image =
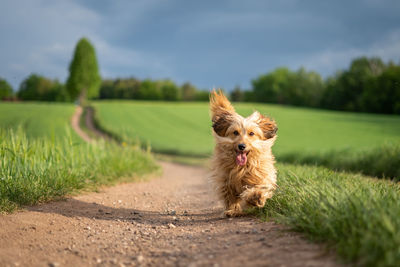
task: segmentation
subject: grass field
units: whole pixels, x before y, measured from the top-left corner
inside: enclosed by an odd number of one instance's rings
[[[197,155],[203,156],[209,155],[212,150],[212,141],[210,133],[210,122],[208,118],[208,112],[204,104],[192,103],[162,103],[152,102],[109,101],[105,102],[94,102],[97,117],[102,127],[123,137],[124,141],[133,142],[139,140],[144,144],[151,144],[153,151],[174,154]]]
[[[378,180],[358,175],[335,172],[323,167],[293,165],[287,164],[278,164],[278,188],[273,198],[269,200],[263,209],[255,211],[262,218],[275,220],[288,225],[297,231],[304,232],[314,241],[323,241],[331,245],[346,262],[353,262],[360,266],[397,266],[400,261],[400,185],[386,180]]]
[[[255,104],[236,104],[236,108],[239,113],[245,116],[256,110],[273,117],[278,123],[278,139],[273,149],[278,161],[295,163],[318,164],[341,170],[361,171],[369,175],[397,177],[400,173],[400,117],[394,116],[327,111],[271,105]],[[154,152],[192,156],[207,156],[212,153],[213,145],[209,115],[207,103],[178,103],[115,101],[93,102],[97,112],[98,121],[103,128],[120,136],[127,142],[133,142],[137,139],[144,144],[150,144]],[[378,160],[384,158],[384,163]]]
[[[16,130],[20,126],[26,134],[28,138],[47,137],[45,138],[56,139],[60,137],[62,139],[66,136],[67,132],[70,127],[70,121],[75,109],[75,105],[71,104],[57,103],[39,103],[35,102],[11,103],[0,102],[0,129],[12,129]],[[72,132],[71,135],[74,141],[81,141],[76,134]]]
[[[350,113],[315,110],[310,109],[257,104],[236,104],[236,109],[241,115],[248,116],[254,109],[273,117],[278,123],[278,138],[274,151],[280,155],[299,151],[306,152],[314,152],[329,151],[339,149],[363,149],[380,145],[386,142],[400,142],[400,116],[394,116]],[[210,154],[214,145],[211,135],[211,125],[207,103],[172,103],[120,101],[102,101],[94,103],[98,117],[103,126],[125,135],[132,139],[138,138],[145,142],[150,142],[153,148],[157,151],[199,155]]]
[[[2,104],[0,106],[0,212],[9,212],[23,205],[30,205],[60,197],[84,189],[93,189],[102,184],[109,184],[122,179],[134,179],[156,170],[157,167],[152,156],[140,150],[139,145],[122,147],[116,144],[107,144],[103,142],[92,144],[86,144],[74,133],[69,125],[74,109],[73,105],[35,103],[13,104]]]

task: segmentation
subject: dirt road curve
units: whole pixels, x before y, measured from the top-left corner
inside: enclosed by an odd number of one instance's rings
[[[163,176],[146,182],[123,184],[106,189],[98,193],[91,193],[61,201],[28,208],[24,211],[9,215],[0,215],[0,266],[335,266],[334,256],[328,255],[318,246],[307,242],[295,233],[284,231],[283,227],[272,223],[264,223],[250,217],[244,218],[226,219],[221,217],[222,207],[215,201],[206,182],[206,169],[183,166],[162,162]]]
[[[84,131],[80,128],[80,124],[79,126],[81,116],[83,113],[83,109],[81,106],[77,106],[75,112],[72,117],[71,120],[71,126],[75,131],[83,140],[87,142],[91,142],[92,141],[90,136]]]

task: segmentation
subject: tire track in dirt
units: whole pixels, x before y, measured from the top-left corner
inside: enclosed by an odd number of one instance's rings
[[[206,180],[207,170],[203,168],[184,166],[172,163],[161,162],[163,174],[148,181],[123,184],[104,189],[100,192],[71,197],[65,200],[27,208],[13,214],[0,216],[0,266],[338,266],[334,254],[319,245],[308,242],[300,235],[272,222],[262,222],[252,217],[246,217],[227,219],[222,217],[222,207],[216,199]]]
[[[83,113],[83,109],[81,106],[77,106],[75,112],[72,117],[71,120],[71,126],[76,133],[86,142],[91,142],[93,141],[91,137],[84,131],[80,128],[80,120]]]

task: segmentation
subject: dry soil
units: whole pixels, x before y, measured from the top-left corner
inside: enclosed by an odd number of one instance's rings
[[[162,176],[153,178],[149,181],[124,184],[105,189],[101,192],[87,194],[60,201],[27,208],[14,214],[0,216],[0,266],[171,266],[336,266],[335,257],[320,245],[311,244],[298,234],[288,231],[284,227],[271,222],[261,222],[257,218],[247,217],[229,219],[221,217],[222,207],[215,198],[206,181],[207,171],[202,168],[183,166],[171,163],[161,163],[163,170]]]

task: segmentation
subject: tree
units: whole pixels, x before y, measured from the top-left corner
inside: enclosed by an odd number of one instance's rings
[[[241,89],[240,86],[235,86],[235,87],[231,93],[230,96],[231,100],[235,102],[240,102],[244,101],[244,93]]]
[[[17,93],[18,98],[22,100],[47,101],[67,101],[69,100],[65,90],[64,86],[56,80],[51,80],[42,76],[36,74],[32,74],[26,78],[21,84]]]
[[[136,78],[128,78],[126,79],[118,79],[114,82],[113,86],[114,92],[114,98],[123,99],[134,99],[138,97],[140,85],[140,81],[135,79]]]
[[[182,100],[185,101],[191,101],[195,100],[196,96],[197,89],[195,86],[188,82],[185,82],[182,86]]]
[[[209,97],[210,93],[208,90],[198,90],[196,93],[195,101],[209,101]]]
[[[380,58],[373,58],[361,57],[353,60],[351,63],[349,70],[338,72],[335,77],[331,77],[327,80],[326,87],[322,100],[322,107],[341,110],[356,111],[364,110],[363,98],[364,92],[371,82],[385,70],[386,66]]]
[[[166,80],[162,82],[161,86],[161,90],[162,100],[171,101],[175,101],[180,100],[180,92],[179,88],[173,81],[169,80]]]
[[[152,81],[151,79],[146,79],[141,82],[141,83],[138,94],[138,99],[149,100],[159,100],[163,97],[162,96],[160,88],[160,83],[156,81]]]
[[[255,102],[256,100],[254,96],[254,92],[250,90],[247,90],[243,92],[243,101],[246,102]]]
[[[74,52],[74,56],[70,64],[69,69],[70,74],[67,83],[67,88],[70,95],[72,99],[79,98],[80,105],[88,98],[93,98],[99,96],[99,89],[101,82],[101,78],[99,73],[95,50],[91,43],[85,38],[81,38],[77,44]]]
[[[313,107],[318,107],[320,103],[322,96],[324,88],[324,82],[321,76],[317,72],[311,71],[307,71],[302,66],[295,74],[294,80],[292,82],[291,87],[296,88],[294,96],[292,96],[291,105],[297,105]]]
[[[367,84],[365,88],[361,97],[362,111],[371,112],[381,113],[396,114],[400,114],[400,66],[390,65],[387,69],[383,71],[380,75],[375,78],[371,78]]]
[[[321,76],[317,73],[312,71],[308,72],[303,67],[296,71],[292,71],[285,67],[280,67],[269,73],[260,76],[256,79],[252,81],[253,86],[254,98],[255,101],[302,106],[318,106],[323,92],[324,84]]]
[[[278,96],[282,83],[287,80],[287,78],[289,71],[287,68],[276,68],[273,72],[261,75],[256,79],[252,80],[253,90],[255,99],[260,102],[277,103],[282,103],[278,100]]]
[[[13,94],[13,90],[10,84],[4,79],[0,78],[0,100],[11,97]]]
[[[102,99],[111,99],[115,98],[114,91],[114,81],[110,79],[105,79],[107,80],[103,80],[100,89],[99,94],[99,98]]]

